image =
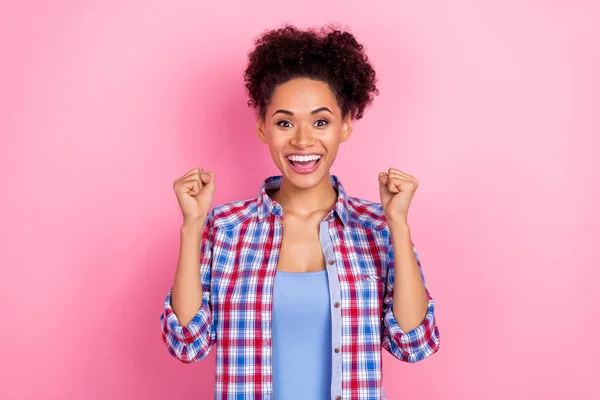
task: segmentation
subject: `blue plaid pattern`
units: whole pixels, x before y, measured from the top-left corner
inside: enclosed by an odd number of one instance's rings
[[[204,359],[216,343],[217,357],[215,399],[271,399],[273,390],[271,332],[271,318],[273,286],[281,244],[283,210],[267,195],[280,187],[282,176],[273,176],[264,181],[257,198],[228,203],[214,208],[207,218],[202,237],[200,271],[203,290],[203,302],[195,317],[186,327],[181,326],[171,307],[171,291],[167,295],[161,320],[163,339],[170,353],[181,361],[188,363]],[[409,332],[403,332],[393,316],[394,264],[390,233],[380,204],[348,196],[338,178],[332,174],[331,180],[338,193],[337,203],[320,225],[320,238],[327,265],[331,297],[333,355],[332,369],[331,398],[335,400],[379,400],[386,399],[382,384],[381,355],[382,348],[401,361],[415,363],[436,352],[439,347],[439,334],[434,315],[434,303],[424,278],[419,256],[413,245],[414,252],[428,296],[428,310],[422,324]]]

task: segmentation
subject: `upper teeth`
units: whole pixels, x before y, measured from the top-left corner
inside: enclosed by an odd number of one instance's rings
[[[316,160],[320,159],[322,157],[319,155],[308,155],[304,156],[300,155],[291,155],[287,157],[292,161],[299,162],[304,162]]]

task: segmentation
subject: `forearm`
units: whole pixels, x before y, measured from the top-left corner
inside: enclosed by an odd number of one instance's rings
[[[202,303],[202,289],[200,273],[200,252],[202,237],[202,233],[205,221],[203,219],[190,222],[185,221],[181,228],[180,235],[180,251],[171,297],[171,305],[174,312],[178,319],[181,326],[186,326],[191,321],[198,311]]]
[[[424,285],[414,253],[410,233],[410,229],[407,223],[403,222],[389,225],[394,253],[394,268],[395,277],[393,299],[393,314],[400,327],[404,332],[408,332],[420,325],[423,321],[427,312],[428,300]]]

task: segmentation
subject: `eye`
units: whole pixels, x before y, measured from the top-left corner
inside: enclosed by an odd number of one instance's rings
[[[319,119],[321,120],[316,121],[315,125],[319,127],[320,127],[324,126],[328,124],[328,121],[323,119]]]
[[[281,127],[288,128],[292,127],[291,123],[287,121],[283,120],[284,121],[279,121],[276,125],[280,126]]]

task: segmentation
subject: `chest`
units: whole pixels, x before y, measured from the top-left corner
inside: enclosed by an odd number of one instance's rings
[[[302,219],[291,217],[283,219],[282,224],[281,246],[277,263],[277,270],[289,272],[311,272],[325,270],[325,258],[320,236],[319,220],[315,219]]]
[[[234,230],[218,229],[212,255],[211,284],[212,299],[218,312],[231,308],[268,314],[272,303],[274,280],[277,269],[292,271],[313,271],[327,268],[330,279],[336,282],[331,288],[331,294],[338,294],[343,309],[355,309],[369,303],[374,305],[382,299],[387,268],[387,239],[378,232],[351,225],[343,226],[340,221],[330,220],[320,222],[316,227],[284,226],[283,220],[274,218],[270,221],[238,227]]]

